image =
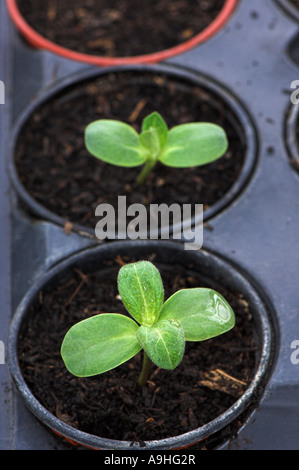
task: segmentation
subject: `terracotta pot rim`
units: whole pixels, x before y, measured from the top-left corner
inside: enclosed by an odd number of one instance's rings
[[[135,63],[155,63],[183,53],[204,42],[210,38],[219,31],[228,20],[235,9],[239,0],[225,0],[223,7],[215,19],[202,31],[190,39],[176,46],[161,51],[143,55],[124,57],[116,57],[94,56],[74,51],[61,46],[47,39],[35,31],[25,20],[18,9],[17,0],[6,0],[8,11],[12,20],[18,29],[32,46],[38,49],[43,49],[71,60],[101,66],[117,65]]]
[[[8,362],[12,378],[16,388],[28,407],[36,418],[58,435],[73,443],[83,445],[90,448],[106,450],[110,449],[121,450],[177,449],[190,446],[204,439],[225,427],[239,416],[242,412],[248,408],[252,400],[260,400],[260,394],[265,387],[273,366],[274,339],[272,325],[272,309],[267,298],[260,294],[251,279],[244,275],[241,270],[219,255],[204,249],[191,253],[184,250],[183,244],[176,242],[162,241],[117,241],[110,243],[85,249],[58,263],[37,280],[23,298],[13,316],[10,329],[8,343]],[[183,264],[191,261],[211,274],[217,272],[222,280],[245,293],[251,304],[257,332],[261,346],[259,361],[252,381],[242,396],[229,408],[219,416],[201,427],[181,435],[159,440],[145,441],[145,448],[138,443],[134,446],[130,441],[125,441],[102,438],[78,430],[60,420],[46,409],[34,396],[25,382],[20,367],[17,355],[17,347],[19,331],[30,306],[38,296],[38,292],[64,272],[65,273],[74,266],[80,266],[84,263],[95,263],[99,269],[100,262],[107,257],[115,259],[116,253],[123,255],[129,252],[133,253],[137,256],[143,256],[147,253],[152,253],[154,249],[158,254],[158,260],[182,257]]]

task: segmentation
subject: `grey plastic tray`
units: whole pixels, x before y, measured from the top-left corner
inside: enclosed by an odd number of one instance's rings
[[[299,23],[282,1],[268,0],[240,0],[237,8],[230,20],[219,33],[207,42],[188,52],[165,62],[170,66],[185,68],[206,75],[222,85],[246,110],[252,122],[257,141],[257,163],[249,181],[235,200],[210,221],[204,232],[204,246],[211,251],[221,254],[244,273],[268,301],[271,309],[275,339],[272,374],[268,382],[261,402],[237,437],[229,444],[229,448],[239,450],[299,449],[299,364],[292,362],[293,342],[299,338],[299,176],[290,163],[290,153],[293,147],[287,143],[287,136],[291,133],[288,118],[296,112],[296,105],[291,104],[291,83],[299,77],[298,53],[299,47]],[[0,238],[0,340],[5,349],[10,319],[17,305],[32,283],[49,268],[65,257],[96,242],[76,234],[66,235],[58,225],[34,219],[20,208],[7,174],[6,157],[10,134],[14,124],[27,105],[61,80],[69,80],[72,75],[86,69],[86,65],[66,60],[47,52],[32,50],[19,35],[10,21],[3,1],[0,6],[0,79],[5,83],[5,104],[0,106],[0,219],[1,223]],[[5,364],[0,364],[0,449],[33,450],[69,449],[69,447],[45,430],[28,411],[14,389],[5,357]]]

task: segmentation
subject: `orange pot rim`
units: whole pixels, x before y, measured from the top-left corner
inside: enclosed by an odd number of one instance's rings
[[[122,57],[115,57],[95,56],[75,51],[61,46],[45,38],[32,28],[25,20],[21,14],[17,5],[17,0],[6,0],[7,8],[11,18],[15,25],[31,45],[38,49],[43,49],[71,60],[86,63],[92,65],[105,66],[140,63],[156,63],[174,56],[184,53],[198,45],[206,41],[219,31],[231,16],[239,0],[226,0],[221,10],[215,19],[202,31],[190,39],[176,46],[160,51],[143,55]]]

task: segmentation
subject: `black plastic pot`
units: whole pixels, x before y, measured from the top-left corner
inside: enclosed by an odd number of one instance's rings
[[[42,220],[47,220],[63,227],[67,221],[67,219],[55,214],[33,198],[20,179],[14,158],[17,140],[22,129],[35,110],[61,93],[67,94],[69,87],[92,80],[112,72],[117,73],[125,71],[151,73],[160,73],[167,77],[172,77],[189,85],[191,90],[193,86],[199,86],[214,94],[215,100],[219,99],[221,103],[224,103],[231,112],[231,124],[235,129],[246,148],[243,165],[241,170],[235,182],[233,182],[229,190],[216,202],[203,212],[203,218],[205,222],[212,218],[231,204],[234,200],[245,188],[254,170],[257,156],[257,149],[256,134],[250,117],[240,102],[236,100],[232,94],[222,86],[209,77],[178,67],[164,65],[154,66],[136,65],[138,66],[117,67],[100,70],[88,69],[64,80],[50,90],[42,94],[27,108],[18,121],[13,131],[8,153],[8,166],[12,183],[21,202],[33,215]],[[72,230],[88,236],[95,237],[94,228],[72,222]],[[199,221],[193,217],[192,225]]]
[[[251,282],[234,266],[217,255],[202,250],[190,254],[185,251],[182,244],[171,242],[136,242],[127,241],[111,243],[87,250],[73,256],[59,264],[44,275],[28,292],[20,304],[13,318],[11,325],[8,348],[10,372],[18,390],[31,412],[44,424],[58,434],[73,442],[95,449],[111,449],[116,450],[137,448],[145,450],[162,449],[176,449],[190,446],[209,437],[231,424],[247,409],[251,406],[255,409],[261,396],[271,369],[274,345],[273,331],[270,312],[267,299],[260,295]],[[231,290],[241,293],[249,304],[254,318],[254,325],[259,351],[257,355],[257,364],[253,380],[242,396],[225,412],[212,421],[194,430],[182,435],[155,441],[147,441],[141,444],[124,441],[113,440],[87,434],[66,424],[45,409],[32,394],[22,375],[18,358],[18,338],[20,330],[30,308],[38,301],[39,293],[62,278],[67,280],[70,273],[76,268],[88,273],[107,268],[107,261],[113,262],[117,256],[124,257],[129,256],[135,259],[145,259],[153,253],[156,255],[155,262],[169,265],[178,264],[187,267],[192,263],[192,269],[199,272],[211,282],[216,281]]]
[[[299,162],[298,139],[298,115],[299,109],[297,104],[292,104],[290,108],[286,118],[285,129],[286,142],[289,153],[290,163],[294,170],[299,173]]]
[[[299,12],[297,7],[289,0],[276,0],[277,4],[284,10],[292,17],[298,21],[299,21]]]
[[[249,173],[235,194],[212,214],[205,213],[204,234],[204,251],[183,253],[187,260],[192,256],[206,264],[212,259],[220,269],[224,263],[227,280],[243,284],[245,291],[252,292],[253,305],[258,305],[258,311],[274,312],[270,322],[275,331],[270,372],[266,364],[258,390],[259,404],[251,409],[250,388],[245,395],[245,412],[240,415],[242,426],[235,438],[216,448],[238,450],[298,450],[298,395],[299,391],[298,338],[299,325],[298,306],[298,283],[299,251],[298,247],[299,213],[298,209],[299,191],[298,176],[291,161],[297,158],[295,127],[299,105],[290,105],[291,83],[298,78],[298,18],[282,7],[284,0],[239,0],[234,14],[224,27],[210,40],[186,53],[175,56],[161,67],[167,72],[206,81],[219,93],[224,90],[229,103],[234,102],[245,114],[244,127],[249,137],[253,137],[253,156]],[[0,275],[2,286],[0,293],[0,339],[8,353],[8,337],[10,320],[22,300],[12,324],[12,333],[21,323],[21,310],[26,310],[25,303],[34,297],[35,287],[60,269],[59,263],[68,266],[68,257],[99,243],[92,234],[78,231],[66,234],[62,227],[64,221],[53,219],[51,214],[40,214],[41,207],[29,209],[31,202],[23,192],[13,174],[4,164],[11,156],[18,127],[43,100],[77,80],[105,73],[109,69],[89,68],[78,62],[66,60],[49,52],[33,49],[24,41],[10,21],[4,2],[0,2],[0,79],[5,83],[5,105],[0,104],[0,125],[1,131],[0,154],[0,218],[1,222],[0,243]],[[0,449],[33,450],[65,450],[68,446],[45,429],[26,406],[15,389],[6,358],[6,364],[0,364],[0,399],[2,404],[0,423]],[[12,373],[21,392],[32,401],[31,405],[36,413],[46,414],[46,410],[36,402],[20,375],[19,364],[13,359],[14,347],[11,341],[10,352]],[[47,414],[49,425],[63,426],[56,418]],[[194,433],[197,440],[204,437],[199,429]],[[164,243],[165,255],[170,256],[171,249]],[[263,339],[263,329],[258,328],[259,337]],[[148,246],[146,242],[140,242],[140,248]],[[186,436],[182,436],[183,445],[187,445]],[[227,426],[220,434],[221,442]]]

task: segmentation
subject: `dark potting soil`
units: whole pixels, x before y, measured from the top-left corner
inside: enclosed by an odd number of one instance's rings
[[[60,356],[61,343],[66,332],[75,323],[96,314],[107,312],[127,313],[118,295],[116,283],[118,270],[123,262],[134,261],[130,259],[118,257],[100,273],[91,273],[75,270],[70,278],[61,279],[51,290],[40,292],[39,298],[24,322],[19,342],[19,359],[25,379],[33,393],[42,404],[57,417],[76,428],[106,438],[137,441],[157,439],[181,434],[204,424],[218,416],[234,403],[249,385],[254,373],[259,348],[254,338],[252,317],[248,303],[238,292],[231,292],[218,285],[214,279],[211,285],[197,272],[179,265],[157,265],[161,273],[165,289],[165,299],[179,289],[206,286],[217,289],[230,303],[236,314],[236,325],[231,331],[210,340],[195,343],[188,342],[183,360],[174,371],[166,371],[153,366],[147,384],[140,390],[136,384],[141,370],[142,353],[115,369],[99,376],[87,378],[76,378],[67,371]],[[216,369],[231,379],[223,386],[220,382],[207,380]],[[155,264],[155,254],[147,257]]]
[[[202,31],[217,16],[224,4],[224,0],[160,0],[156,2],[149,0],[94,0],[44,0],[42,7],[39,0],[18,0],[18,6],[24,18],[36,31],[46,38],[59,45],[75,51],[92,55],[108,56],[113,57],[132,56],[146,54],[170,48],[184,42]]]
[[[95,215],[95,208],[102,203],[107,203],[117,208],[118,196],[126,196],[127,205],[140,202],[148,209],[149,204],[203,204],[205,210],[223,197],[236,181],[244,163],[246,144],[241,127],[236,118],[224,102],[206,90],[192,83],[177,80],[173,77],[149,72],[123,72],[109,73],[91,81],[82,83],[61,93],[35,111],[21,131],[16,149],[15,162],[20,179],[27,190],[38,202],[51,211],[69,221],[94,229],[98,219]],[[141,168],[122,168],[104,163],[89,154],[84,145],[84,129],[92,121],[98,119],[116,119],[127,122],[140,131],[143,118],[154,111],[158,111],[165,119],[169,127],[188,122],[211,122],[221,125],[228,135],[229,149],[223,157],[211,164],[195,168],[177,169],[157,164],[143,187],[137,187],[135,180]]]
[[[296,8],[299,8],[299,0],[288,0],[290,4],[294,5]]]

